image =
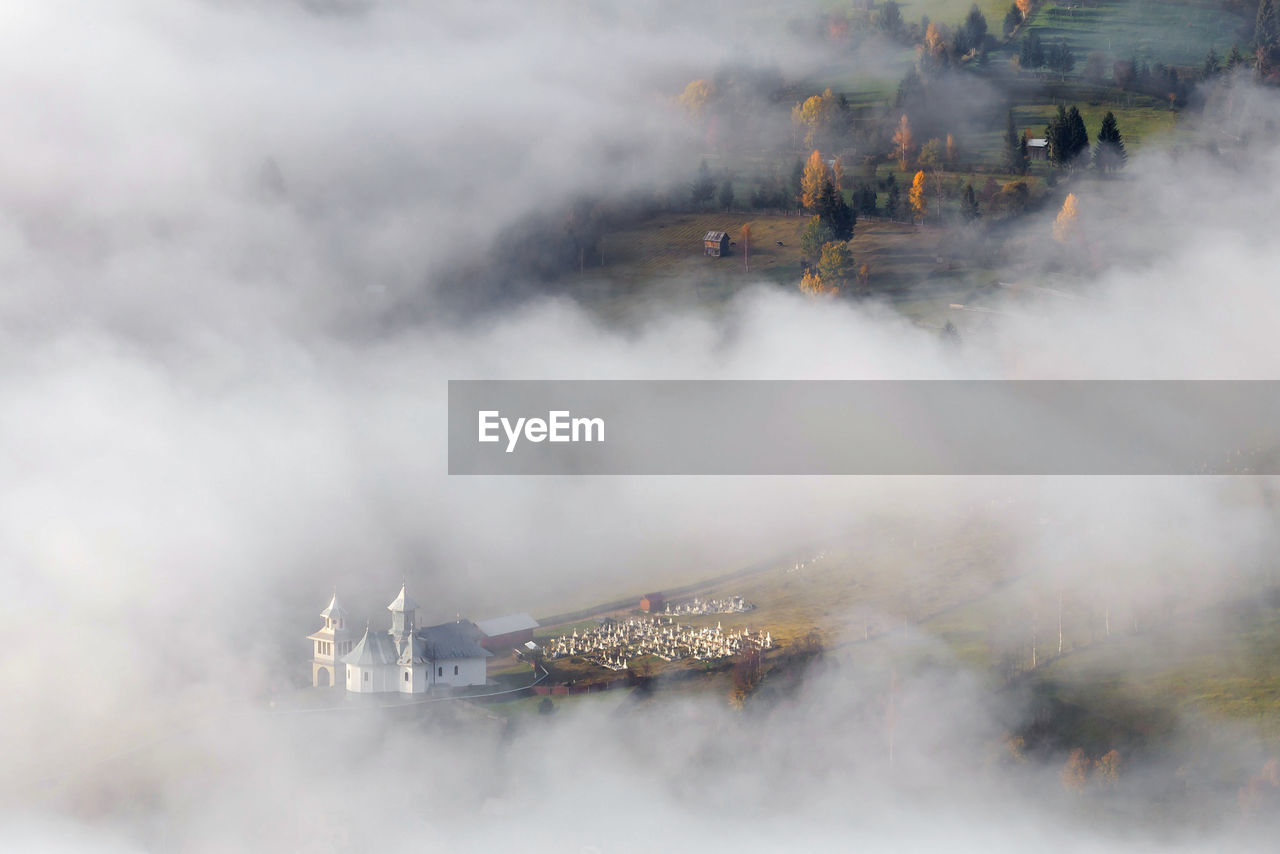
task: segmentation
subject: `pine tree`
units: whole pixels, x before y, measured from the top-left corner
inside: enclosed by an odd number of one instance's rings
[[[1058,104],[1057,114],[1051,118],[1045,129],[1045,137],[1048,149],[1047,154],[1048,160],[1056,166],[1065,166],[1070,160],[1071,155],[1069,134],[1066,111],[1064,105]]]
[[[735,199],[733,184],[728,177],[722,183],[719,189],[718,196],[718,200],[720,207],[726,211],[730,211],[732,209]]]
[[[1023,15],[1016,3],[1011,6],[1004,19],[1002,29],[1003,35],[1007,40],[1013,33],[1023,22]]]
[[[696,206],[700,206],[711,200],[715,193],[716,186],[705,158],[700,164],[696,178],[690,187],[691,202]]]
[[[1093,155],[1093,164],[1095,169],[1105,174],[1123,168],[1127,159],[1123,141],[1114,114],[1109,111],[1104,117],[1098,133],[1097,140]]]
[[[1210,78],[1220,73],[1222,69],[1220,60],[1213,46],[1211,45],[1205,59],[1202,69],[1203,78]]]
[[[1073,162],[1082,154],[1089,150],[1089,136],[1081,115],[1074,104],[1067,113],[1067,118],[1069,154],[1069,161]]]
[[[1007,120],[1003,144],[1002,165],[1005,172],[1021,174],[1023,170],[1023,159],[1020,138],[1016,130],[1012,109],[1007,112]]]
[[[894,176],[890,174],[887,180],[886,200],[885,209],[885,216],[891,220],[896,220],[900,216],[901,210],[900,189]]]
[[[962,198],[961,212],[964,220],[967,222],[972,222],[980,218],[981,214],[979,206],[973,186],[970,183],[966,185]]]
[[[1232,48],[1225,61],[1224,66],[1225,70],[1230,72],[1243,63],[1244,59],[1237,45],[1233,44]]]
[[[803,179],[805,168],[805,162],[798,158],[793,167],[790,179],[790,184],[789,188],[792,202],[797,204],[801,203],[803,192]]]
[[[830,179],[823,183],[815,209],[822,223],[829,228],[835,240],[848,240],[852,238],[856,214],[850,209],[841,192],[836,188]]]

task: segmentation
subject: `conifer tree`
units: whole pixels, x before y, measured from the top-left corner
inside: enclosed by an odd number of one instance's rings
[[[1127,158],[1123,140],[1113,113],[1109,111],[1102,120],[1093,154],[1093,164],[1095,169],[1103,173],[1108,173],[1119,170],[1125,165]]]

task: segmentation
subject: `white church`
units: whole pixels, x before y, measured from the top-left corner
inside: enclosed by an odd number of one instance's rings
[[[367,626],[362,638],[354,642],[346,623],[346,611],[338,603],[336,594],[320,615],[324,620],[323,627],[307,638],[314,644],[313,685],[317,687],[345,687],[349,692],[426,694],[433,686],[461,687],[486,684],[486,659],[493,654],[479,644],[481,633],[471,622],[462,620],[417,629],[417,605],[402,586],[398,596],[387,606],[392,615],[391,628],[386,632],[376,632]]]

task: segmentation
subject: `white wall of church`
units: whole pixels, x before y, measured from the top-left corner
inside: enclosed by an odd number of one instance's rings
[[[482,685],[486,684],[486,659],[478,657],[458,659],[444,659],[433,663],[432,680],[434,684],[453,686],[461,686]]]
[[[425,693],[427,684],[427,672],[425,667],[421,666],[413,668],[401,666],[399,680],[396,686],[401,693]]]
[[[365,667],[350,665],[347,668],[346,684],[347,690],[357,693],[372,693],[395,692],[399,689],[396,681],[399,677],[399,668],[394,665],[376,665]]]

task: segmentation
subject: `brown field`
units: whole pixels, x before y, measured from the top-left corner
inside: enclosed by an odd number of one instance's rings
[[[661,215],[603,236],[603,265],[589,271],[580,292],[586,301],[608,314],[629,312],[657,305],[720,305],[738,292],[755,285],[797,288],[802,271],[799,238],[809,218],[800,216],[735,213],[678,213]],[[949,315],[946,307],[952,302],[965,302],[979,286],[989,284],[986,272],[967,269],[944,229],[878,220],[859,220],[851,244],[856,262],[870,267],[869,295],[892,303],[905,314],[940,327]],[[726,231],[736,243],[728,257],[716,258],[702,255],[702,236],[708,231]],[[748,266],[739,237],[742,226],[749,222],[753,231]]]

